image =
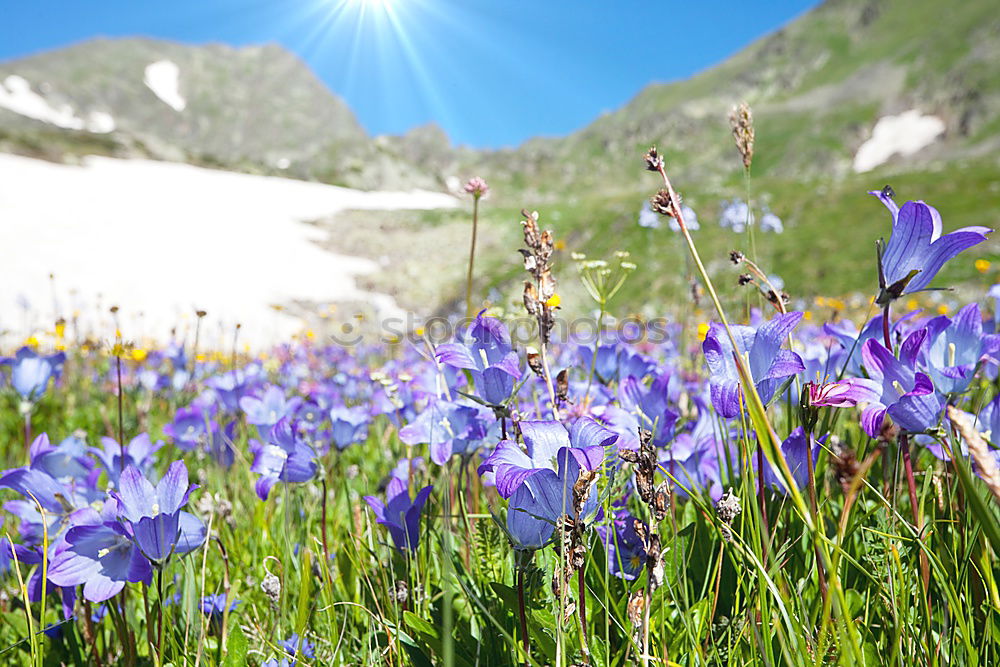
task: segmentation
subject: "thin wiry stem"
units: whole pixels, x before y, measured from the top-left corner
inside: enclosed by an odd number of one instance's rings
[[[475,194],[473,202],[472,232],[468,266],[466,292],[466,316],[470,318],[474,315],[472,303],[472,296],[474,265],[477,235],[478,219],[479,196]]]

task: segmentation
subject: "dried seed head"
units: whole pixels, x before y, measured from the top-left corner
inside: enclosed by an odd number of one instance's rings
[[[402,580],[397,580],[393,592],[393,596],[398,604],[403,604],[407,602],[409,595],[408,583]]]
[[[755,135],[751,108],[746,102],[742,102],[739,106],[735,107],[729,115],[729,120],[735,142],[742,159],[745,168],[749,169],[752,163],[754,151],[754,141]]]
[[[721,529],[723,538],[727,541],[732,541],[732,533],[730,529],[733,521],[742,511],[740,499],[733,491],[731,486],[715,505],[717,517],[724,523]]]
[[[729,256],[730,260],[733,264],[738,265],[744,261],[745,255],[741,252],[737,250],[731,250]]]
[[[536,316],[538,315],[540,305],[539,303],[537,291],[533,283],[525,281],[524,285],[523,302],[526,309],[529,315]]]
[[[669,191],[665,189],[660,189],[657,193],[650,198],[650,206],[653,211],[673,218],[677,217]]]
[[[741,274],[738,278],[737,282],[739,286],[744,286],[750,284],[754,282],[753,275],[746,273],[748,274]]]
[[[652,508],[654,512],[654,516],[657,522],[662,521],[666,516],[668,510],[670,493],[669,488],[666,482],[663,482],[655,488]]]
[[[650,171],[660,171],[664,166],[664,158],[658,154],[657,148],[653,146],[646,152],[645,157],[646,169]]]
[[[638,628],[642,625],[646,604],[643,589],[639,588],[629,598],[627,606],[627,615],[634,628]]]
[[[544,367],[541,360],[541,355],[536,351],[529,350],[526,354],[528,366],[538,377],[545,378]]]
[[[582,515],[585,503],[590,494],[592,483],[597,476],[597,471],[581,470],[572,490],[573,496],[573,507],[578,517]]]
[[[261,588],[265,594],[274,605],[279,603],[281,592],[281,581],[276,575],[268,573],[261,582]]]
[[[556,378],[556,402],[565,403],[569,402],[568,393],[569,389],[568,376],[568,369],[564,369],[559,372]]]
[[[647,573],[651,591],[654,591],[662,585],[665,571],[665,566],[661,544],[659,535],[652,533],[647,546]]]
[[[895,193],[892,187],[887,184],[881,190],[881,194],[882,196],[890,199],[894,199]]]

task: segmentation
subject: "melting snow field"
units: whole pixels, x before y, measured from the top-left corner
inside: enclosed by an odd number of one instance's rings
[[[144,76],[144,83],[158,98],[178,112],[182,112],[186,107],[186,101],[179,91],[180,70],[176,64],[168,60],[161,60],[146,66]]]
[[[55,311],[65,315],[77,310],[85,326],[107,328],[107,307],[119,305],[123,334],[128,339],[166,339],[172,327],[190,325],[195,308],[208,311],[205,341],[231,340],[233,324],[242,323],[241,340],[258,346],[287,337],[302,326],[297,320],[274,311],[270,306],[298,299],[321,301],[363,300],[374,304],[384,315],[400,314],[391,297],[363,292],[355,286],[354,276],[378,270],[373,261],[324,252],[313,240],[323,237],[323,231],[302,222],[349,209],[422,209],[455,207],[457,201],[449,195],[431,192],[366,192],[316,183],[203,169],[185,164],[89,157],[84,166],[70,166],[0,154],[0,327],[22,335],[29,329],[51,330]]]
[[[894,116],[886,116],[879,119],[873,129],[872,135],[859,149],[855,156],[853,164],[854,171],[858,173],[867,172],[884,163],[896,154],[907,156],[915,153],[934,142],[945,130],[945,124],[940,118],[930,115],[923,116],[919,110],[913,109]]]
[[[34,91],[29,81],[18,75],[8,75],[0,85],[0,106],[21,115],[66,129],[85,130],[96,133],[110,133],[117,127],[113,118],[109,113],[96,111],[89,113],[86,119],[78,116],[72,106],[65,104],[55,107],[44,97]]]

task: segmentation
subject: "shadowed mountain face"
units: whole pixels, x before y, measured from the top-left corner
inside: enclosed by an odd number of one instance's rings
[[[99,39],[0,65],[0,148],[59,159],[65,153],[103,152],[123,156],[139,155],[251,171],[284,173],[290,176],[372,188],[386,184],[398,175],[383,167],[377,145],[367,136],[346,104],[329,90],[297,57],[277,45],[236,48],[216,44],[194,46],[144,39]],[[434,186],[433,179],[417,176],[400,184]]]

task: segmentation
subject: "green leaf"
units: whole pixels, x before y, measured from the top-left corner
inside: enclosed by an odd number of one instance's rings
[[[403,616],[405,624],[416,632],[437,640],[439,636],[437,631],[433,625],[411,611],[408,610],[403,612]]]
[[[225,657],[223,663],[223,667],[244,667],[247,663],[246,657],[248,649],[248,642],[239,624],[234,623],[231,627],[226,647]]]

